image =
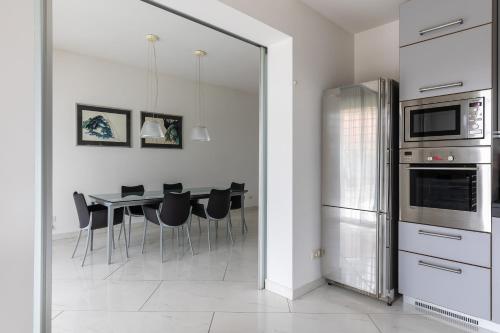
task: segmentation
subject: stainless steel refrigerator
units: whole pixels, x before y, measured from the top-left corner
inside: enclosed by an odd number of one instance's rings
[[[398,109],[399,102],[397,82],[387,79],[380,79],[375,81],[328,90],[324,93],[323,108],[322,158],[322,246],[324,253],[322,260],[323,276],[331,283],[336,283],[386,301],[390,304],[394,298],[397,246],[396,242],[398,209]]]

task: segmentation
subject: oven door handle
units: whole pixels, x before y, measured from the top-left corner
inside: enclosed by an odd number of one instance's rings
[[[407,167],[407,170],[459,170],[472,171],[476,171],[479,169],[476,167]]]

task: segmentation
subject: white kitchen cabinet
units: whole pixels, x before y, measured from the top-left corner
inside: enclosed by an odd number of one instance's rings
[[[458,33],[445,36],[405,47],[400,48],[400,101],[409,100],[435,96],[487,89],[492,88],[492,25],[488,24]],[[441,86],[455,84],[455,86],[444,88],[436,88]]]
[[[399,250],[399,292],[407,296],[480,318],[490,320],[491,316],[490,304],[491,296],[490,282],[491,278],[491,270],[479,267],[406,252]]]
[[[492,225],[492,320],[497,323],[500,323],[500,218],[493,218]]]
[[[398,230],[399,236],[399,249],[410,252],[457,261],[470,264],[491,268],[491,235],[488,233],[476,232],[411,223],[399,222],[399,226]]]
[[[492,0],[413,0],[400,5],[400,46],[411,44],[453,33],[492,22]]]

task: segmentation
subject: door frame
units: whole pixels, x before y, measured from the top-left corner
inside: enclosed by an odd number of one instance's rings
[[[33,333],[50,333],[52,317],[52,188],[52,88],[53,83],[52,78],[53,47],[52,34],[52,0],[36,0],[34,21],[37,27],[35,37],[35,120],[36,142],[35,152],[36,156],[35,185],[34,278]],[[258,252],[258,274],[257,289],[264,289],[267,275],[267,163],[268,143],[267,134],[268,126],[267,79],[267,47],[188,15],[150,0],[138,0],[149,4],[248,43],[260,48],[259,110],[259,175]]]

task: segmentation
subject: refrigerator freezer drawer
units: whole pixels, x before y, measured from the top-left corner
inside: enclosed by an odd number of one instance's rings
[[[325,250],[325,255],[322,261],[323,274],[325,278],[362,291],[370,294],[375,295],[377,290],[377,213],[333,207],[323,206],[322,211],[322,243]]]
[[[491,296],[490,279],[490,269],[419,255],[399,251],[399,292],[402,294],[480,318],[490,320],[490,302]]]

